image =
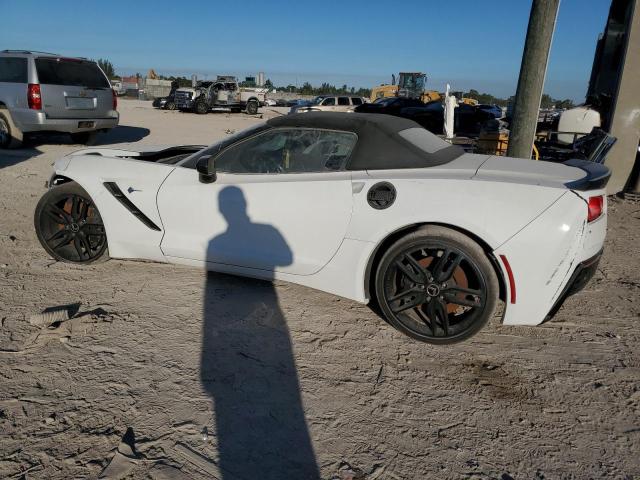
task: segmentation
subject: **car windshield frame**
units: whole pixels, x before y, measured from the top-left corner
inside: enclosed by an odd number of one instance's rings
[[[200,158],[205,155],[217,156],[223,150],[230,146],[262,133],[273,128],[265,122],[262,122],[220,140],[196,152],[177,163],[175,166],[194,169],[199,159]]]

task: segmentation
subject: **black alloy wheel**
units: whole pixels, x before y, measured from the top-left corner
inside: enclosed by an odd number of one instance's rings
[[[73,181],[51,189],[40,200],[36,208],[34,222],[38,238],[44,249],[56,260],[74,263],[91,263],[107,257],[107,240],[104,225],[99,212],[88,194]]]
[[[170,110],[172,111],[176,109],[176,106],[174,102],[172,101],[168,101],[165,105],[165,109]]]
[[[461,341],[478,332],[493,315],[499,292],[498,281],[492,265],[480,246],[461,233],[443,227],[429,226],[418,230],[396,242],[381,259],[376,276],[376,296],[378,303],[389,323],[409,336],[428,343],[447,344]]]

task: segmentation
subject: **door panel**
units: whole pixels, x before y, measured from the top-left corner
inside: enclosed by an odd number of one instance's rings
[[[216,182],[209,184],[200,183],[195,169],[176,168],[163,184],[158,193],[158,207],[165,230],[161,246],[165,255],[174,257],[303,275],[313,274],[327,264],[341,244],[351,218],[352,200],[350,172],[339,172],[292,174],[235,174],[219,173]]]

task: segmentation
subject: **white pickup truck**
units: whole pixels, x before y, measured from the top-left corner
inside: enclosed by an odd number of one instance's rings
[[[235,77],[227,76],[218,76],[215,81],[199,81],[194,88],[179,88],[175,94],[175,106],[182,111],[192,111],[199,114],[205,114],[212,110],[230,110],[234,112],[244,111],[249,114],[253,115],[257,113],[259,107],[265,104],[268,88],[240,88]]]

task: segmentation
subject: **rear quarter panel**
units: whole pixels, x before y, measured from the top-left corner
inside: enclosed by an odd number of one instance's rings
[[[514,276],[515,292],[509,289],[503,323],[515,325],[536,325],[542,323],[561,293],[579,263],[597,254],[602,248],[606,231],[606,211],[599,219],[587,224],[587,205],[584,199],[570,190],[540,216],[495,250],[496,257],[506,256]],[[507,273],[503,261],[499,261],[506,277]]]
[[[427,223],[438,223],[454,226],[470,232],[480,238],[491,248],[496,248],[535,218],[567,191],[562,189],[509,183],[471,180],[473,173],[463,169],[458,172],[433,167],[426,178],[424,169],[416,170],[391,171],[362,173],[353,177],[354,184],[362,184],[361,192],[354,194],[354,211],[351,225],[347,233],[348,238],[378,243],[391,233],[412,224]],[[372,186],[381,181],[386,181],[394,185],[397,195],[394,204],[383,210],[375,210],[367,203],[367,193]]]

